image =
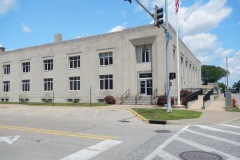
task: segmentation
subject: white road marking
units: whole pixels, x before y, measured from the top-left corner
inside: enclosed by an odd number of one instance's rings
[[[55,116],[55,117],[59,117],[71,111],[72,110],[74,109],[69,109],[69,110]]]
[[[225,156],[226,157],[230,160],[239,160],[239,158],[233,156],[223,152],[217,150],[201,144],[193,142],[183,138],[178,137],[175,139],[186,144],[193,146],[207,152],[217,153],[216,154]]]
[[[87,160],[101,153],[102,152],[107,150],[121,143],[122,143],[122,141],[110,140],[107,140],[103,141],[93,146],[89,147],[86,149],[81,150],[62,159],[60,160]]]
[[[162,152],[163,148],[164,148],[169,144],[175,139],[180,135],[178,134],[180,134],[186,130],[190,125],[189,125],[187,126],[186,126],[176,133],[171,137],[163,143],[155,150],[144,159],[145,160],[151,160]]]
[[[222,132],[236,135],[240,135],[240,133],[229,131],[224,130],[210,127],[199,125],[193,125],[196,126],[200,128],[209,130],[214,131]]]
[[[9,136],[7,137],[0,137],[0,142],[4,142],[4,141],[9,144],[15,143],[13,142],[15,141],[21,136]]]
[[[20,110],[9,111],[0,113],[1,114],[11,113],[21,111],[28,110],[26,109],[18,109]]]
[[[236,128],[240,129],[240,127],[238,126],[229,125],[225,124],[218,124],[221,125],[229,127]]]
[[[94,115],[93,118],[94,120],[99,110],[97,110]]]
[[[221,141],[227,143],[238,146],[240,146],[240,143],[226,139],[214,136],[205,134],[203,133],[198,132],[187,129],[186,130],[186,131],[191,133],[206,137]]]
[[[158,156],[164,159],[165,160],[181,160],[177,157],[176,157],[173,155],[163,150],[161,150],[158,154]]]
[[[39,112],[49,110],[53,109],[51,108],[46,108],[48,109],[43,109],[29,113],[30,114],[25,114],[28,115],[32,115]]]

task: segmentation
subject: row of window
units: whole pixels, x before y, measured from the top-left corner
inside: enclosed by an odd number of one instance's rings
[[[99,65],[101,66],[112,65],[113,63],[113,57],[112,52],[109,52],[105,53],[99,53]],[[80,68],[80,56],[71,56],[73,57],[69,57],[69,68],[71,69],[76,68]],[[47,60],[43,60],[43,65],[44,71],[49,71],[53,70],[53,59],[45,59]],[[30,72],[30,62],[23,62],[22,65],[22,72],[25,73]],[[10,64],[7,64],[3,65],[3,74],[7,75],[10,74]]]
[[[112,90],[113,88],[113,75],[100,75],[99,78],[100,86],[100,90]],[[72,91],[79,91],[80,89],[80,78],[79,76],[77,77],[69,77],[69,90]],[[53,91],[53,78],[45,78],[44,81],[44,87],[43,85],[44,91]],[[22,80],[22,91],[26,92],[29,91],[30,91],[30,80]],[[3,92],[10,92],[10,81],[3,81]]]

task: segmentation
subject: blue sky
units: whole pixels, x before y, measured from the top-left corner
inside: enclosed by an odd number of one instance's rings
[[[63,40],[66,40],[121,30],[127,28],[149,24],[153,22],[151,18],[141,9],[137,3],[133,0],[131,4],[123,0],[41,0],[0,0],[0,46],[4,46],[6,50],[10,50],[49,43],[52,43],[54,34],[59,33],[63,34]],[[240,0],[180,0],[179,19],[179,30],[181,38],[192,51],[200,60],[203,64],[220,66],[225,68],[226,64],[226,55],[228,58],[228,67],[231,74],[229,76],[229,87],[236,81],[240,80],[240,56],[235,56],[240,54],[240,45],[239,41],[240,35]],[[140,0],[149,10],[153,12],[153,8],[155,4],[160,7],[164,6],[165,0]],[[175,27],[175,0],[168,0],[169,6],[169,21]],[[225,79],[220,80],[225,83]]]

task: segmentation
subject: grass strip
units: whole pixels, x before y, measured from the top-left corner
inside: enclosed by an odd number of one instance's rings
[[[173,109],[173,111],[172,112],[168,112],[164,109],[160,109],[142,108],[132,108],[132,110],[133,110],[142,116],[147,119],[154,120],[173,120],[186,119],[199,118],[201,116],[202,112],[187,110],[183,110]]]

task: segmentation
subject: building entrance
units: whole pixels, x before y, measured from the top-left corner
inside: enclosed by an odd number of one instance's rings
[[[139,74],[139,78],[140,88],[141,93],[144,97],[145,94],[145,96],[152,95],[152,73],[147,73],[143,74]]]

